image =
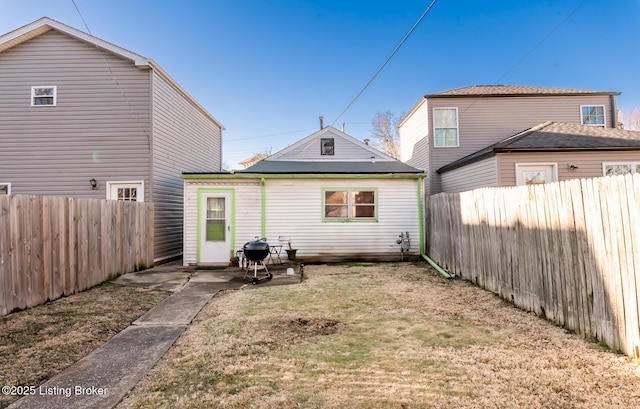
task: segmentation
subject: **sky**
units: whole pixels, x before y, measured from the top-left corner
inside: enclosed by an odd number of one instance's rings
[[[278,151],[320,129],[318,116],[323,116],[325,125],[344,126],[346,133],[361,140],[371,137],[372,121],[377,112],[389,111],[396,115],[410,111],[423,95],[471,85],[520,85],[614,91],[621,92],[617,107],[627,111],[640,106],[640,0],[438,0],[407,40],[344,115],[340,115],[420,17],[432,0],[377,1],[373,0],[74,0],[31,0],[0,0],[0,33],[6,33],[46,16],[153,60],[227,128],[223,132],[223,163],[228,168],[241,168],[238,162],[257,153]]]

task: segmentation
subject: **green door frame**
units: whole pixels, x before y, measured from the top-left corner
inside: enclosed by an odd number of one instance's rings
[[[233,255],[235,252],[235,189],[213,188],[198,188],[197,193],[197,226],[196,259],[196,263],[200,263],[200,251],[202,236],[201,238],[202,215],[201,203],[203,194],[216,193],[229,193],[231,196],[231,209],[230,213],[231,223],[231,237],[230,250]]]

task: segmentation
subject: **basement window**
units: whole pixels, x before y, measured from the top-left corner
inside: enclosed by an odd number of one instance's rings
[[[335,151],[334,146],[334,138],[321,138],[321,155],[334,155]]]
[[[333,220],[376,220],[376,190],[324,190],[324,219],[328,221]]]
[[[6,195],[11,194],[11,184],[9,183],[0,183],[0,195]]]
[[[31,89],[31,106],[55,106],[57,101],[56,102],[57,94],[57,86],[32,86]]]

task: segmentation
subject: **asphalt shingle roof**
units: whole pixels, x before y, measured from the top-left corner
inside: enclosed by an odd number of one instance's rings
[[[380,174],[401,173],[406,174],[417,173],[415,174],[423,173],[423,171],[405,164],[399,161],[380,161],[372,162],[368,161],[358,162],[321,161],[316,162],[308,161],[285,161],[263,160],[244,170],[235,172],[238,173],[288,174]]]
[[[424,98],[453,97],[497,96],[526,96],[575,95],[619,95],[619,92],[557,88],[538,87],[530,86],[504,85],[474,85],[425,95]]]
[[[520,152],[578,151],[599,150],[640,150],[640,131],[636,131],[597,127],[570,123],[546,122],[526,130],[439,168],[436,172],[441,173],[458,168],[493,155],[497,153]]]

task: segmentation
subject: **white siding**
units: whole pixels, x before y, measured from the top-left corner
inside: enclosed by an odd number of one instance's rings
[[[369,255],[374,257],[397,256],[401,253],[395,241],[401,232],[409,231],[412,239],[411,254],[419,254],[419,234],[417,188],[417,179],[378,180],[372,179],[351,180],[337,179],[265,179],[266,210],[265,215],[266,238],[271,242],[277,242],[279,236],[289,236],[300,257],[342,256],[346,258],[359,255]],[[244,243],[261,235],[262,217],[260,180],[189,180],[185,180],[184,247],[184,265],[196,263],[197,227],[197,201],[199,188],[233,189],[235,193],[235,250],[241,249]],[[377,189],[378,222],[322,222],[322,188],[366,188]]]
[[[198,203],[198,189],[230,189],[234,191],[235,203],[235,220],[233,220],[235,239],[232,250],[238,250],[248,241],[252,240],[261,233],[261,193],[260,180],[185,180],[184,209],[184,238],[183,265],[196,264],[197,243]]]
[[[372,156],[380,161],[389,161],[393,159],[374,148],[366,145],[362,142],[356,139],[331,128],[325,128],[322,132],[318,132],[310,137],[308,137],[277,153],[267,160],[292,161],[370,161]],[[334,138],[334,155],[321,155],[321,138]]]
[[[400,160],[412,166],[422,169],[428,169],[428,165],[429,159],[428,155],[429,145],[428,137],[429,133],[428,128],[428,103],[424,99],[423,102],[415,108],[401,125],[399,129]]]
[[[179,92],[161,75],[154,71],[153,80],[153,199],[155,206],[155,258],[160,259],[178,255],[182,252],[183,188],[182,172],[215,172],[221,170],[221,127]]]
[[[307,179],[287,180],[275,179],[266,181],[266,237],[290,236],[300,257],[319,257],[326,255],[350,257],[365,254],[383,256],[387,254],[399,255],[399,247],[394,243],[400,232],[409,231],[413,240],[412,253],[419,254],[419,232],[417,194],[417,179],[382,180],[368,179],[353,180],[335,179]],[[322,222],[322,188],[376,188],[377,192],[378,222]]]
[[[494,156],[489,158],[476,162],[466,166],[449,171],[441,175],[442,187],[442,191],[450,193],[467,191],[483,187],[498,187],[497,162],[497,158]]]

